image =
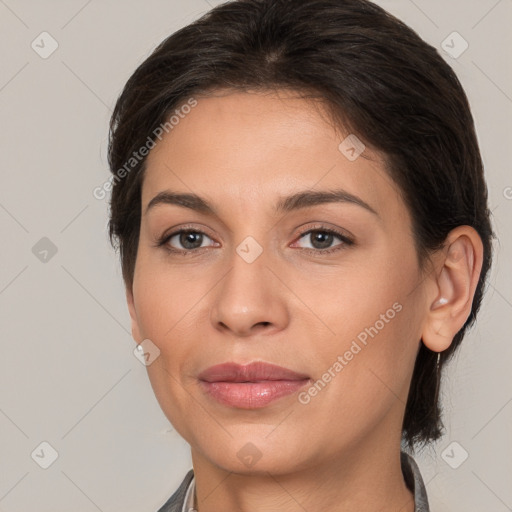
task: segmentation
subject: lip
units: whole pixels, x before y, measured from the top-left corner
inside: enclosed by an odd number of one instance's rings
[[[289,369],[276,365],[260,361],[256,361],[245,365],[241,365],[233,362],[222,363],[208,368],[199,374],[198,378],[203,381],[212,382],[254,382],[265,381],[288,380],[288,381],[310,379],[307,375],[295,372]]]
[[[257,361],[245,365],[229,362],[213,366],[200,373],[198,377],[201,387],[207,394],[223,404],[228,406],[246,409],[254,409],[263,407],[280,398],[296,392],[309,383],[310,379],[307,375],[295,372],[289,369],[261,361]]]

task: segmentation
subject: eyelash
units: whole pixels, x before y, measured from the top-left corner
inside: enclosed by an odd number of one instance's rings
[[[334,235],[340,239],[342,243],[334,246],[334,247],[326,249],[302,248],[303,251],[322,255],[329,254],[336,252],[354,244],[354,241],[346,235],[332,228],[328,228],[321,226],[310,227],[306,230],[300,233],[297,240],[299,240],[306,235],[317,232],[330,234]],[[207,249],[204,247],[188,250],[176,249],[169,246],[167,244],[171,238],[182,233],[192,233],[201,234],[211,238],[208,234],[198,229],[185,226],[180,229],[162,237],[157,240],[155,247],[162,247],[164,250],[173,255],[186,256],[199,253],[200,249]]]

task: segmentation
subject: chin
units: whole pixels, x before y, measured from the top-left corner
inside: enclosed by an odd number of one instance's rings
[[[308,466],[308,458],[303,449],[308,440],[299,440],[295,443],[284,443],[285,436],[272,438],[276,433],[268,434],[272,431],[266,424],[263,433],[254,436],[244,435],[230,437],[223,434],[222,439],[217,442],[212,440],[210,445],[205,445],[204,439],[201,435],[202,442],[197,445],[203,457],[209,459],[212,464],[228,472],[246,475],[266,475],[270,473],[274,475],[291,473],[301,468]]]

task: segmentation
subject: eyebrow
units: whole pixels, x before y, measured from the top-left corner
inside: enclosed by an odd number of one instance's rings
[[[366,202],[357,196],[341,189],[326,191],[304,191],[288,196],[280,198],[275,206],[275,213],[285,213],[304,208],[331,203],[348,203],[357,205],[369,211],[378,217],[378,212]],[[214,207],[203,198],[193,193],[179,193],[167,190],[159,193],[149,202],[146,208],[145,213],[156,206],[165,204],[181,206],[208,215],[218,216]]]

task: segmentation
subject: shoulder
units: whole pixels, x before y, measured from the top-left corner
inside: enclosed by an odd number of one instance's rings
[[[184,478],[182,482],[178,488],[174,493],[164,504],[157,512],[181,512],[185,499],[188,487],[194,476],[193,469],[190,469]]]

